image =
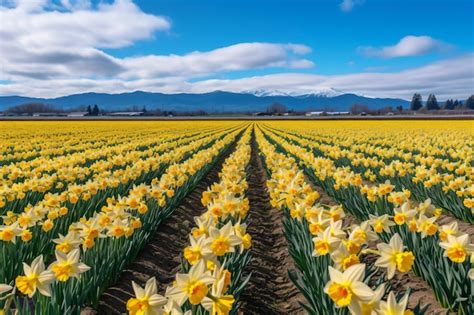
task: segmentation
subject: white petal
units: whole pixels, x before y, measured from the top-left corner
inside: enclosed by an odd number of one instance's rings
[[[345,271],[343,275],[345,279],[352,282],[353,281],[359,281],[363,280],[365,273],[365,264],[356,264],[351,266]]]
[[[145,295],[149,297],[150,297],[155,294],[156,294],[157,290],[156,279],[153,277],[147,281],[147,282],[145,286]]]

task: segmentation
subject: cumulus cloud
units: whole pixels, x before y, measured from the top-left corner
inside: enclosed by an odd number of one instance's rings
[[[339,5],[340,9],[345,12],[353,11],[352,10],[356,4],[357,5],[364,3],[363,2],[363,0],[343,0]]]
[[[103,52],[100,48],[116,48],[128,46],[139,40],[149,38],[157,31],[166,31],[171,27],[170,22],[165,18],[144,13],[132,2],[128,0],[118,0],[109,4],[100,2],[93,10],[89,0],[63,0],[59,3],[54,4],[44,0],[13,0],[0,7],[0,19],[2,23],[0,30],[0,60],[1,68],[0,79],[7,80],[20,80],[26,78],[42,79],[73,76],[78,77],[103,77],[117,75],[125,70],[119,60]]]
[[[47,47],[51,49],[59,49],[63,47],[74,47],[117,48],[130,45],[138,40],[149,38],[157,31],[169,30],[171,23],[165,18],[144,13],[132,2],[128,0],[117,0],[109,4],[100,2],[95,10],[91,10],[89,2],[68,0],[61,2],[67,4],[59,10],[52,10],[44,0],[17,0],[17,6],[12,8],[0,6],[0,17],[2,21],[1,36],[15,39],[16,44],[33,49]]]
[[[368,47],[359,47],[358,51],[362,54],[369,57],[374,57],[391,58],[423,55],[436,52],[442,52],[449,49],[450,45],[435,39],[429,36],[415,36],[409,35],[404,37],[396,44],[392,46],[378,47],[366,46]]]
[[[311,48],[301,44],[287,43],[283,44],[267,43],[241,43],[208,51],[197,51],[182,55],[159,55],[133,56],[118,58],[102,50],[125,47],[133,44],[137,41],[152,38],[156,32],[170,30],[171,22],[166,18],[145,13],[130,0],[116,0],[110,3],[100,2],[94,5],[90,0],[62,0],[53,3],[49,0],[11,0],[0,7],[0,18],[2,25],[0,32],[0,63],[2,67],[0,79],[18,82],[33,79],[109,79],[113,77],[124,80],[135,80],[152,79],[156,77],[178,77],[189,78],[206,76],[224,71],[236,71],[269,67],[280,67],[298,69],[315,66],[311,61],[300,57],[311,52]]]
[[[153,55],[141,57],[133,57],[123,59],[122,64],[127,70],[120,76],[126,78],[151,78],[159,76],[175,76],[194,77],[203,76],[219,72],[228,71],[235,71],[268,67],[307,68],[314,66],[312,62],[305,59],[301,59],[297,56],[310,51],[309,47],[303,45],[287,44],[261,43],[242,43],[220,48],[205,52],[196,51],[185,55],[173,55],[163,56]]]

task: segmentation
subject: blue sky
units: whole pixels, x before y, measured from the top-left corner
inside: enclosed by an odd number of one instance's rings
[[[110,52],[121,55],[154,53],[167,54],[184,54],[194,50],[206,51],[243,42],[301,43],[313,47],[313,52],[305,57],[315,61],[318,72],[326,74],[338,74],[364,70],[371,67],[387,67],[387,70],[399,70],[474,50],[474,2],[454,0],[450,1],[405,0],[367,0],[356,6],[349,12],[342,11],[339,6],[341,1],[332,0],[318,1],[248,1],[209,1],[170,0],[162,1],[143,0],[136,3],[146,12],[168,16],[172,22],[172,29],[169,34],[156,36],[156,40],[143,42],[133,47]],[[408,58],[386,59],[366,58],[357,53],[357,46],[385,46],[394,44],[407,35],[426,35],[456,45],[454,50],[442,55],[434,53]]]
[[[51,97],[74,93],[93,91],[113,93],[140,90],[171,93],[178,92],[206,92],[219,89],[239,92],[257,89],[275,90],[297,94],[313,92],[330,88],[367,95],[408,98],[415,92],[436,93],[442,98],[455,97],[464,98],[473,92],[474,80],[474,0],[448,0],[330,0],[322,1],[244,0],[240,1],[140,0],[0,0],[0,41],[0,95],[16,94]],[[27,24],[20,27],[10,26],[21,18]]]

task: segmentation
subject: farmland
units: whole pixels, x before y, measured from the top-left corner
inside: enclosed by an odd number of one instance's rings
[[[0,122],[0,308],[7,314],[260,314],[474,314],[474,134],[471,120],[326,121],[238,121],[18,121]]]

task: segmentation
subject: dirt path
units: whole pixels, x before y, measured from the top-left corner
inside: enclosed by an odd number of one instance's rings
[[[255,137],[252,142],[252,157],[250,162],[248,184],[249,184],[248,195],[250,206],[248,231],[252,237],[252,259],[246,269],[247,273],[253,274],[241,297],[241,306],[239,311],[244,314],[295,314],[304,313],[297,301],[304,301],[302,296],[287,275],[287,270],[294,267],[293,262],[289,254],[282,223],[283,215],[280,211],[271,207],[268,193],[266,189],[266,174],[261,161],[258,155]]]
[[[180,271],[180,264],[183,250],[189,242],[188,236],[194,224],[193,218],[203,213],[205,209],[201,202],[202,193],[209,186],[219,180],[219,173],[222,167],[222,163],[235,150],[235,142],[220,159],[217,163],[199,183],[197,187],[190,193],[176,209],[172,215],[160,226],[154,236],[138,255],[134,262],[125,269],[116,284],[108,288],[101,296],[97,313],[100,314],[122,314],[126,313],[126,303],[128,299],[134,296],[131,281],[135,281],[139,285],[143,286],[150,277],[156,276],[159,294],[164,294],[165,289],[174,279],[175,274]],[[91,310],[87,310],[84,314],[90,314]]]

